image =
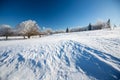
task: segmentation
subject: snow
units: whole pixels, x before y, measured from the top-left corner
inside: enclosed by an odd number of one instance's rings
[[[39,37],[28,39],[22,39],[22,37],[11,37],[7,38],[10,40],[3,40],[2,41],[3,37],[1,38],[0,43],[0,80],[119,80],[120,78],[120,29],[115,29],[113,30],[103,30],[89,31],[70,33],[66,33],[56,34],[39,38]],[[18,39],[13,39],[16,38]]]

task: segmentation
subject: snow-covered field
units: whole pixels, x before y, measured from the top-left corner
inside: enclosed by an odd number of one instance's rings
[[[11,40],[0,40],[0,80],[98,80],[120,80],[120,29],[117,29],[113,30],[104,30],[88,31],[84,32],[68,33],[56,34],[44,37],[39,38]]]

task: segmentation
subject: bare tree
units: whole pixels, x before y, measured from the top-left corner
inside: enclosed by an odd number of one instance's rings
[[[13,34],[12,29],[9,25],[1,25],[0,28],[0,34],[1,36],[5,36],[6,38],[7,41],[9,35],[10,36]]]

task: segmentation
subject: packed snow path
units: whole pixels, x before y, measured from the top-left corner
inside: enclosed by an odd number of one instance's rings
[[[0,41],[0,80],[97,80],[95,79],[102,80],[120,80],[120,29],[116,29],[118,30],[104,30],[96,31],[82,32],[74,33],[62,34],[58,34],[40,38],[27,39],[23,40],[14,40]]]

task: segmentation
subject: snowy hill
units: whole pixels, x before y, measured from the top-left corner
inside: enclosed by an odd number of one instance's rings
[[[120,29],[117,29],[113,30],[101,30],[91,31],[72,33],[67,33],[57,34],[45,37],[19,40],[14,40],[0,41],[0,80],[98,80],[120,80]]]

